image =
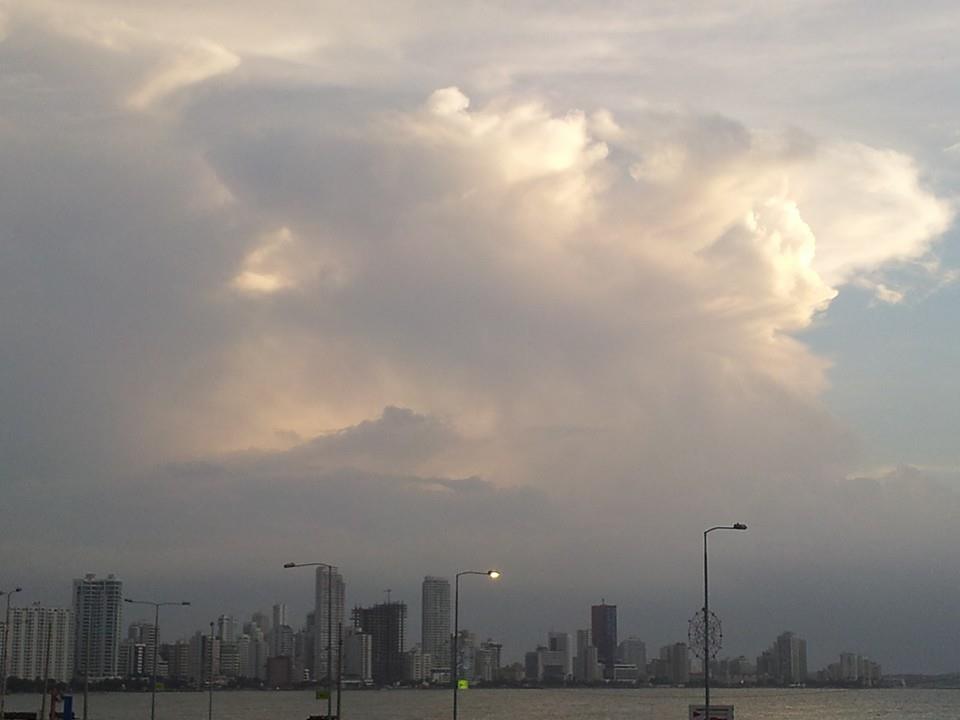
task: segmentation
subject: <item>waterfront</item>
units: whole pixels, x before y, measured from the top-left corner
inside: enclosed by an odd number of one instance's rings
[[[701,701],[702,691],[682,689],[599,690],[581,689],[553,689],[545,690],[471,690],[461,693],[460,710],[462,720],[687,720],[687,704]],[[848,690],[746,689],[717,691],[713,702],[735,704],[737,720],[860,720],[868,718],[935,720],[960,717],[960,690]],[[450,716],[450,694],[442,691],[388,690],[344,693],[343,716],[348,720],[444,720]],[[234,720],[305,720],[309,715],[322,713],[326,702],[315,700],[313,692],[286,692],[228,691],[214,693],[214,718]],[[89,720],[133,720],[149,717],[150,694],[112,693],[91,693]],[[207,716],[207,693],[165,693],[157,698],[157,720],[204,720]],[[38,710],[39,701],[37,695],[15,695],[8,698],[7,710]],[[81,718],[82,698],[77,695],[76,715]]]

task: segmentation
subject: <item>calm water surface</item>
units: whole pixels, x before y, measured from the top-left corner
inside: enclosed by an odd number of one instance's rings
[[[687,704],[701,701],[703,691],[656,689],[622,690],[472,690],[461,692],[458,720],[687,720]],[[736,705],[736,720],[860,720],[871,718],[922,720],[957,720],[960,716],[960,690],[791,690],[749,689],[717,692],[712,701]],[[344,692],[342,714],[345,720],[445,720],[451,716],[451,693],[439,691],[390,690]],[[325,712],[326,702],[316,700],[312,692],[224,692],[214,693],[214,718],[218,720],[305,720],[310,715]],[[150,704],[150,694],[91,694],[89,720],[148,720]],[[157,720],[207,720],[207,695],[203,693],[160,693],[157,699]],[[39,696],[17,695],[7,697],[7,710],[39,710]],[[82,717],[82,698],[76,697],[77,718]]]

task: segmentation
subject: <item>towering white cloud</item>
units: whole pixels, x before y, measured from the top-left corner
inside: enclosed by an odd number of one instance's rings
[[[0,51],[0,329],[0,395],[14,411],[0,421],[4,511],[19,540],[1,558],[49,557],[52,568],[102,551],[138,529],[128,551],[130,573],[149,557],[173,580],[188,553],[193,581],[222,564],[225,546],[269,564],[282,548],[310,541],[336,544],[361,576],[445,559],[437,537],[514,561],[532,579],[529,596],[551,583],[549,569],[576,563],[587,582],[614,582],[623,561],[595,549],[622,547],[666,594],[689,586],[688,542],[708,520],[742,514],[764,536],[738,568],[752,579],[778,565],[806,578],[804,562],[839,545],[855,549],[822,562],[821,572],[841,579],[861,551],[882,567],[871,523],[902,504],[933,528],[904,559],[935,551],[955,496],[928,495],[913,477],[837,485],[851,468],[857,441],[822,406],[829,361],[810,350],[801,336],[850,287],[867,287],[886,303],[910,297],[887,273],[907,262],[937,270],[935,247],[953,219],[953,206],[927,186],[920,164],[906,153],[822,131],[753,129],[747,121],[699,111],[672,97],[647,99],[623,78],[644,66],[608,30],[620,26],[611,7],[576,24],[576,11],[518,12],[519,39],[502,38],[502,55],[477,70],[473,59],[493,54],[442,9],[423,17],[390,7],[375,23],[363,8],[332,17],[313,3],[286,5],[264,19],[259,4],[210,4],[187,12],[108,2],[83,3],[12,3]],[[733,3],[697,22],[670,11],[627,25],[634,34],[689,38],[734,22],[745,10]],[[27,508],[42,507],[63,519],[87,503],[108,507],[116,527],[26,523]],[[540,48],[545,25],[569,30],[570,46]],[[161,559],[154,552],[172,525],[179,544]],[[247,519],[260,544],[236,532],[236,517]],[[225,513],[198,530],[213,504]],[[495,29],[499,23],[478,11],[479,26]]]

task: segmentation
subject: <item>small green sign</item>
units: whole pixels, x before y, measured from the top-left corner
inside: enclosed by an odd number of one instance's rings
[[[469,687],[469,681],[465,679],[459,679],[457,685],[458,689],[463,690],[468,689]]]
[[[316,699],[321,700],[329,698],[329,691],[317,689],[316,692]]]

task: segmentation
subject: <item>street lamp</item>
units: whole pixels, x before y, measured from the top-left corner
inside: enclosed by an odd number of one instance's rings
[[[157,602],[124,598],[124,601],[131,604],[135,604],[153,606],[155,610],[154,635],[153,642],[152,673],[151,702],[151,720],[155,719],[155,708],[157,677],[157,654],[159,642],[159,608],[162,606],[190,606],[190,601],[170,602]]]
[[[327,720],[332,720],[333,716],[332,702],[333,690],[333,649],[332,626],[332,607],[333,603],[332,590],[332,573],[337,567],[323,562],[300,563],[288,562],[282,566],[286,569],[302,567],[326,567],[327,585],[327,671],[326,677],[327,683]],[[339,655],[341,651],[338,644],[337,673],[337,720],[340,718],[341,696],[340,680],[342,673],[342,659]]]
[[[459,587],[460,577],[464,575],[485,575],[494,580],[501,576],[501,572],[494,569],[484,571],[462,571],[455,574],[455,603],[453,645],[451,663],[451,683],[453,691],[453,720],[457,720],[459,670],[460,666],[459,657]]]
[[[734,523],[733,525],[712,527],[704,531],[703,536],[704,560],[704,596],[703,619],[704,628],[703,649],[703,662],[705,693],[705,714],[706,720],[710,719],[710,629],[709,606],[707,541],[709,533],[718,530],[747,530],[747,525],[742,523]]]
[[[3,647],[2,660],[0,660],[0,689],[0,718],[4,718],[7,675],[7,662],[10,633],[10,620],[11,598],[13,594],[23,591],[21,587],[17,587],[11,591],[0,591],[0,595],[6,595],[6,605],[5,620],[3,638]]]

